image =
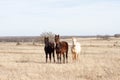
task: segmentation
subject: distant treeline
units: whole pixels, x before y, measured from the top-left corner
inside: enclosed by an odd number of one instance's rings
[[[43,37],[39,36],[9,36],[7,37],[0,37],[0,42],[42,42],[43,41]],[[80,38],[79,37],[83,38],[94,37],[96,36],[62,36],[59,38],[64,39],[75,37],[76,37]]]
[[[10,36],[6,37],[0,37],[0,42],[43,42],[43,37],[39,36]],[[112,36],[110,35],[102,35],[88,36],[62,36],[59,38],[64,39],[75,37],[78,38],[102,38],[100,39],[104,38],[102,39],[108,39],[110,37],[117,37],[115,38],[120,37],[120,34],[116,34]]]
[[[39,42],[40,40],[40,36],[11,36],[7,37],[0,37],[0,42]]]

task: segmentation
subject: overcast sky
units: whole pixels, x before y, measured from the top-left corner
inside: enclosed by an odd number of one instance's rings
[[[108,34],[112,35],[118,33],[120,33],[120,0],[0,0],[0,36],[38,36],[43,32],[51,32],[62,35],[98,35],[102,34],[104,35]]]

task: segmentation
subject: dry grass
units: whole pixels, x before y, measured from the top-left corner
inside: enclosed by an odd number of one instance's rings
[[[86,39],[82,38],[78,40],[81,42],[82,46],[82,51],[80,56],[79,57],[79,61],[75,62],[74,63],[71,59],[71,53],[69,48],[69,63],[65,64],[49,63],[45,63],[45,57],[43,48],[44,47],[37,44],[35,44],[39,46],[36,46],[32,45],[32,43],[25,43],[21,45],[16,46],[16,43],[0,43],[0,80],[120,80],[120,39],[114,39],[114,38],[108,41],[106,40],[100,40],[85,38]],[[117,46],[113,46],[114,42],[116,42],[117,40],[118,42]],[[71,45],[71,40],[67,40]]]

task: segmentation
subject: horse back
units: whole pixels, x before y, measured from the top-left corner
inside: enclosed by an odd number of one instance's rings
[[[68,43],[66,41],[62,41],[61,43],[60,41],[61,50],[64,51],[68,51]]]

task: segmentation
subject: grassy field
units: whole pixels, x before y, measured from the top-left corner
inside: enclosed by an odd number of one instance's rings
[[[82,47],[82,51],[77,62],[73,62],[71,58],[71,51],[69,46],[69,62],[66,64],[49,63],[50,62],[46,63],[45,62],[44,45],[39,45],[41,44],[36,43],[36,45],[32,45],[32,43],[21,43],[21,45],[16,45],[16,43],[9,43],[1,42],[0,45],[0,80],[120,80],[120,38],[114,39],[116,38],[112,38],[109,40],[98,40],[94,38],[80,38],[77,40],[81,43]],[[65,41],[69,42],[69,45],[71,45],[71,39],[66,39]]]

